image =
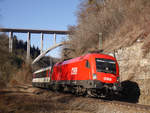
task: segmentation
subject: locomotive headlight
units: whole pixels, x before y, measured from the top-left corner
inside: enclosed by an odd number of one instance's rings
[[[113,87],[114,92],[115,91],[117,90],[117,86],[115,84]]]
[[[95,74],[93,74],[93,80],[96,79],[97,79],[97,75]]]

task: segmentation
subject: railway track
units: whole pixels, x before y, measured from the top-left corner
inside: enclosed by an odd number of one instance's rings
[[[84,97],[79,97],[73,96],[75,99],[76,100],[80,99],[83,100],[83,103],[86,103],[87,100],[89,100],[89,102],[87,102],[87,106],[89,104],[93,104],[97,106],[101,106],[101,104],[104,104],[106,106],[110,106],[112,109],[115,105],[116,109],[117,107],[121,109],[123,108],[127,109],[131,109],[137,112],[134,113],[150,113],[150,106],[146,105],[137,104],[133,103],[124,102],[113,100],[112,101],[108,100],[94,98]],[[4,89],[6,90],[2,90],[1,89],[0,94],[5,93],[5,94],[10,93],[8,94],[13,93],[28,93],[30,96],[30,94],[35,95],[40,93],[35,93],[35,90],[37,90],[37,92],[43,91],[43,89],[34,88],[30,85],[20,85],[22,86],[18,85],[20,86],[14,86],[16,87],[11,90],[7,89],[9,90]],[[73,94],[69,94],[59,93],[59,95],[63,97],[64,94],[64,97],[68,97]],[[47,91],[46,89],[45,91]],[[33,90],[30,90],[31,89]],[[86,104],[85,105],[86,107]]]

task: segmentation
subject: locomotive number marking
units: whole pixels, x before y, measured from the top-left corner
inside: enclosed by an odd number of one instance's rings
[[[78,70],[78,68],[77,67],[73,67],[71,71],[71,75],[76,75]]]
[[[104,77],[104,80],[108,81],[112,81],[112,78],[106,77]]]

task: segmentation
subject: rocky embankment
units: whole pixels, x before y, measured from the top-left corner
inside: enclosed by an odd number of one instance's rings
[[[134,44],[128,47],[125,47],[120,49],[116,51],[115,50],[115,54],[119,64],[120,70],[121,81],[127,80],[131,80],[132,81],[137,82],[138,85],[140,89],[141,94],[140,96],[139,103],[142,104],[150,105],[150,86],[149,82],[150,78],[150,55],[149,53],[145,55],[143,53],[143,42],[139,40],[137,40]]]

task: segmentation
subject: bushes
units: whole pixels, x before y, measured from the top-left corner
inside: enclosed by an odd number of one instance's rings
[[[20,57],[15,56],[4,50],[2,50],[1,46],[0,49],[0,55],[1,53],[0,58],[0,81],[1,79],[0,84],[4,84],[3,85],[2,87],[7,85],[12,78],[14,73],[15,73],[21,68],[23,61],[24,63],[23,59],[19,58]]]
[[[31,84],[32,80],[32,69],[30,65],[28,64],[23,64],[22,66],[17,72],[13,73],[12,72],[12,77],[10,81],[11,85],[14,85],[19,84],[17,83]],[[15,82],[15,84],[14,84],[14,80]]]

